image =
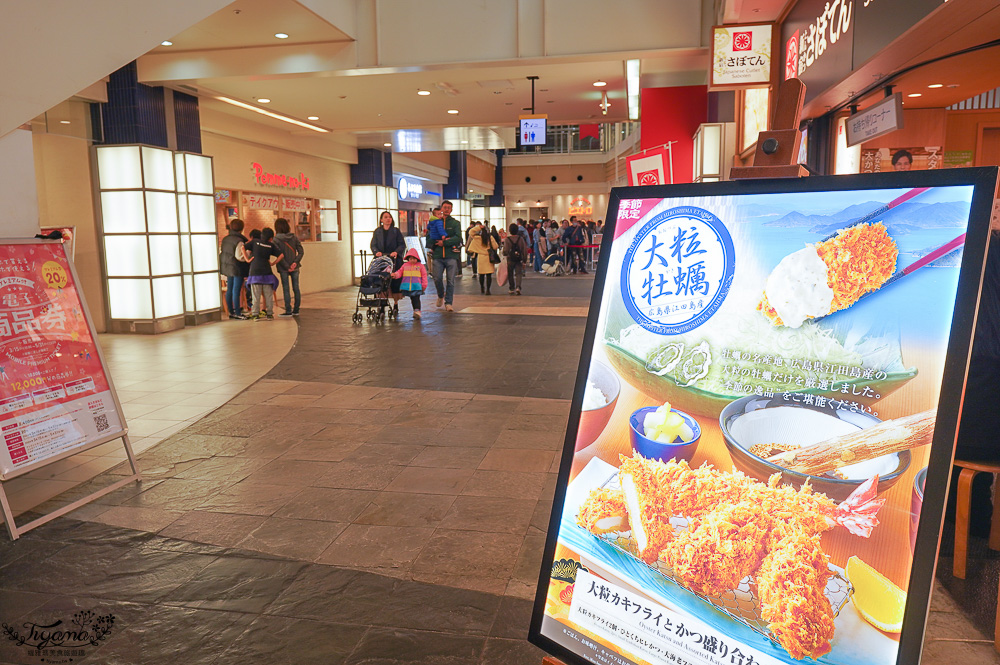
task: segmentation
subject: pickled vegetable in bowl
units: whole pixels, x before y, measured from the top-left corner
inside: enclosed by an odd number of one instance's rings
[[[658,335],[634,323],[619,330],[606,329],[605,350],[612,365],[627,382],[657,401],[668,401],[675,407],[697,415],[716,417],[730,401],[751,394],[794,392],[841,398],[843,383],[852,386],[851,400],[869,407],[916,376],[916,368],[907,369],[903,364],[897,335],[872,330],[861,336],[852,329],[842,330],[808,321],[798,328],[775,327],[757,312],[749,311],[741,315],[714,318],[699,328],[681,335]]]

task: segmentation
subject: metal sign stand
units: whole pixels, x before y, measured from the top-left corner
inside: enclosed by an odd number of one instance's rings
[[[755,178],[785,178],[804,177],[809,175],[808,170],[796,162],[803,133],[798,129],[806,90],[805,85],[798,79],[793,78],[783,82],[778,90],[776,106],[771,131],[760,131],[755,151],[753,166],[732,168],[730,174],[732,180]]]
[[[130,441],[123,411],[94,328],[83,292],[79,287],[79,281],[72,259],[66,255],[64,245],[63,252],[80,306],[80,311],[88,330],[114,405],[116,414],[121,423],[121,429],[39,460],[8,473],[0,472],[0,505],[8,534],[12,540],[18,539],[20,535],[101,497],[132,482],[140,481],[141,477]],[[122,441],[132,473],[108,486],[81,498],[33,520],[19,527],[15,522],[4,484],[7,481],[58,461],[118,439]],[[0,239],[0,245],[62,245],[62,241],[29,239]]]
[[[20,535],[97,499],[111,492],[132,482],[141,480],[141,474],[138,470],[136,462],[127,432],[120,437],[126,451],[132,474],[104,488],[79,499],[31,521],[19,527],[15,522],[14,517],[3,483],[10,480],[13,476],[8,476],[0,480],[0,502],[6,527],[11,540],[17,540]],[[70,454],[75,454],[92,447],[106,443],[105,440],[92,445],[73,450]],[[51,463],[66,456],[45,460],[45,464]]]

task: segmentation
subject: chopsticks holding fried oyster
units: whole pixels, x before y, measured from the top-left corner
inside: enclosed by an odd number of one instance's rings
[[[762,616],[778,643],[795,658],[819,657],[829,651],[834,630],[833,610],[823,591],[831,575],[828,558],[819,547],[820,534],[839,525],[865,538],[878,523],[876,515],[884,500],[876,497],[877,476],[866,482],[840,505],[805,486],[800,489],[779,485],[780,475],[775,473],[765,485],[737,471],[724,472],[707,465],[693,470],[686,462],[657,462],[636,455],[621,458],[618,478],[621,490],[595,489],[581,507],[578,523],[593,533],[602,534],[592,516],[600,515],[607,525],[613,515],[627,524],[636,554],[648,564],[660,562],[669,566],[675,579],[697,593],[713,596],[734,588],[748,575],[756,580]],[[672,525],[671,518],[688,518],[687,530]]]
[[[868,428],[826,440],[809,446],[794,448],[766,458],[771,462],[792,471],[813,475],[817,475],[850,465],[931,443],[936,419],[936,410],[929,410],[914,415],[887,421]]]
[[[850,307],[861,298],[920,266],[911,266],[897,276],[893,275],[898,254],[896,245],[881,222],[867,223],[927,190],[927,188],[914,188],[817,243],[810,245],[785,257],[768,277],[763,295],[757,307],[773,324],[797,328],[807,319],[819,318]]]
[[[881,223],[855,225],[841,230],[835,237],[806,247],[785,257],[767,278],[764,294],[757,307],[773,324],[799,328],[805,320],[824,316],[851,306],[863,296],[880,288],[892,277],[898,255],[896,244]]]

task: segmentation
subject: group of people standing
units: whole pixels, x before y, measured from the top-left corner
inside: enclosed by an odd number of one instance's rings
[[[304,249],[298,237],[292,233],[287,218],[277,218],[273,228],[253,229],[249,238],[243,235],[245,225],[242,219],[232,219],[228,224],[228,235],[221,241],[219,258],[220,272],[226,284],[225,302],[229,318],[236,320],[272,320],[274,316],[274,293],[280,283],[272,268],[277,267],[284,300],[283,317],[298,316],[301,305],[299,278]],[[249,315],[244,314],[243,299],[248,305]]]

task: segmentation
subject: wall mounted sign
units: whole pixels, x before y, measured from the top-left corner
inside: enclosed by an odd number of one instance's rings
[[[982,168],[613,189],[581,356],[529,638],[569,665],[677,665],[901,665],[919,661],[987,245],[997,168]]]
[[[414,179],[404,177],[400,177],[397,184],[398,196],[400,200],[415,199],[419,199],[424,193],[424,189],[422,183]]]
[[[900,129],[904,127],[903,104],[902,93],[897,92],[874,105],[849,117],[846,124],[847,134],[847,146],[853,146]]]
[[[947,0],[854,0],[854,10],[856,14],[853,44],[853,62],[856,69],[894,40],[934,10],[943,5]]]
[[[570,201],[568,209],[568,215],[585,216],[589,216],[593,214],[593,206],[590,200],[583,198],[577,198]]]
[[[214,193],[214,200],[216,204],[225,204],[231,202],[231,190],[225,189],[217,189]]]
[[[785,47],[785,78],[799,78],[807,85],[806,101],[843,79],[852,71],[852,59],[854,6],[860,0],[802,0],[795,5],[782,25],[782,41]]]
[[[283,197],[281,199],[281,210],[292,212],[307,212],[311,210],[311,200],[306,199]]]
[[[241,202],[244,209],[253,210],[280,210],[281,197],[275,195],[257,194],[242,194],[241,198]]]
[[[784,79],[797,77],[807,85],[806,102],[834,84],[842,80],[943,4],[946,0],[800,0],[792,9],[782,25],[782,41],[785,53]]]
[[[771,70],[772,24],[737,25],[715,26],[713,30],[713,43],[712,66],[710,74],[710,89],[720,89],[751,85],[769,84],[771,79]]]
[[[300,189],[306,191],[309,189],[309,177],[300,172],[297,176],[267,172],[261,164],[253,161],[250,166],[254,181],[257,185],[266,186],[274,186],[292,189]]]

